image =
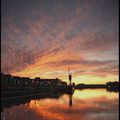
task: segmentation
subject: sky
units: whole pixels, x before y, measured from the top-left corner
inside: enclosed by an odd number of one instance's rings
[[[75,84],[82,83],[105,83],[109,81],[118,81],[118,47],[119,38],[118,31],[119,21],[118,17],[119,11],[118,12],[119,6],[118,7],[119,0],[1,0],[1,72],[11,74],[15,76],[23,76],[33,78],[37,77],[44,78],[59,78],[64,81],[68,82],[68,66],[70,69],[70,71],[73,77],[72,80]]]

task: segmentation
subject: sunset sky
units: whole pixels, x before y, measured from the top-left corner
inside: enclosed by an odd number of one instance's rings
[[[1,19],[1,71],[4,73],[8,73],[14,75],[31,77],[32,78],[36,77],[47,78],[59,78],[67,82],[68,82],[68,68],[69,66],[73,76],[72,81],[76,83],[105,83],[108,81],[118,81],[118,40],[118,23],[118,6],[119,0],[2,0]]]

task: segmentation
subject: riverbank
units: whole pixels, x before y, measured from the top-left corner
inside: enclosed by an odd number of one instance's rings
[[[16,106],[23,104],[21,105],[25,105],[25,104],[30,102],[32,100],[49,99],[52,98],[52,99],[56,99],[60,98],[61,95],[66,94],[63,92],[58,92],[54,93],[50,91],[46,91],[48,92],[44,92],[40,93],[42,92],[35,94],[24,95],[18,96],[6,97],[1,99],[1,112],[3,112],[4,108],[10,108],[14,105],[18,105]]]
[[[66,93],[67,92],[67,88],[63,88],[51,89],[45,88],[47,89],[37,90],[29,90],[15,91],[8,91],[2,92],[1,97],[1,101],[9,100],[14,99],[23,98],[27,98],[32,97],[33,99],[35,95],[36,98],[36,96],[40,97],[44,96],[48,96],[53,95],[59,93]]]

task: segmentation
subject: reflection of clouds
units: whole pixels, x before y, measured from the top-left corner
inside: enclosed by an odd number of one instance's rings
[[[118,94],[116,95],[117,94],[113,92],[109,94],[110,93],[105,90],[107,89],[84,89],[82,90],[75,90],[74,95],[73,95],[76,99],[80,99],[84,101],[85,100],[86,102],[86,98],[88,100],[89,98],[90,101],[94,99],[96,100],[98,97],[98,99],[101,98],[104,100],[105,99],[106,100],[107,99],[112,100],[110,99],[116,98],[117,99],[118,98]]]
[[[71,120],[75,119],[78,120],[80,119],[85,120],[97,120],[104,119],[102,120],[108,119],[112,120],[113,119],[117,119],[118,117],[118,99],[114,99],[114,97],[112,100],[108,99],[104,99],[102,96],[101,98],[99,97],[100,98],[89,99],[85,101],[79,99],[79,100],[74,102],[73,104],[73,106],[71,112],[69,112],[68,107],[68,106],[61,104],[57,104],[57,106],[54,106],[54,104],[51,100],[51,104],[46,105],[43,107],[47,107],[47,112],[43,113],[47,116],[47,114],[52,114],[53,120],[56,119],[64,120],[62,119]],[[39,105],[37,108],[39,109]],[[88,102],[91,101],[93,102]],[[74,101],[74,99],[72,100]],[[82,101],[84,102],[81,102]],[[34,110],[34,107],[33,108]],[[57,118],[54,118],[55,117]]]
[[[102,90],[102,94],[98,97],[93,97],[92,93],[94,94],[93,90],[91,90],[91,97],[89,98],[82,99],[81,100],[82,96],[78,98],[73,94],[72,101],[73,102],[71,111],[69,111],[69,97],[68,95],[64,95],[58,99],[51,99],[35,100],[31,100],[31,103],[30,101],[29,105],[19,107],[15,106],[14,106],[8,110],[13,113],[14,118],[15,118],[18,120],[35,120],[33,119],[38,120],[108,120],[106,119],[113,120],[118,120],[118,99],[119,98],[114,96],[119,94],[115,93],[115,95],[108,93],[104,95],[105,92],[103,91]],[[3,111],[5,112],[1,115],[3,116],[7,116],[7,111]],[[108,97],[107,94],[109,94],[112,96],[110,97]],[[83,92],[84,94],[84,91],[79,91],[79,93]],[[97,90],[97,92],[100,92],[100,90]],[[8,116],[10,115],[8,111]],[[86,93],[87,95],[87,90]]]

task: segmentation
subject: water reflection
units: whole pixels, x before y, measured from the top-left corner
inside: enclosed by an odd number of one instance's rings
[[[47,97],[30,99],[24,100],[23,101],[19,100],[18,104],[12,104],[11,107],[5,107],[3,111],[1,116],[2,120],[11,120],[9,119],[16,120],[61,120],[106,120],[106,119],[113,120],[118,120],[118,93],[112,92],[108,92],[104,89],[96,89],[92,90],[88,89],[83,89],[85,90],[75,90],[74,93],[69,95],[65,94],[61,94]]]
[[[72,94],[70,94],[69,97],[69,110],[73,109],[72,108]]]

